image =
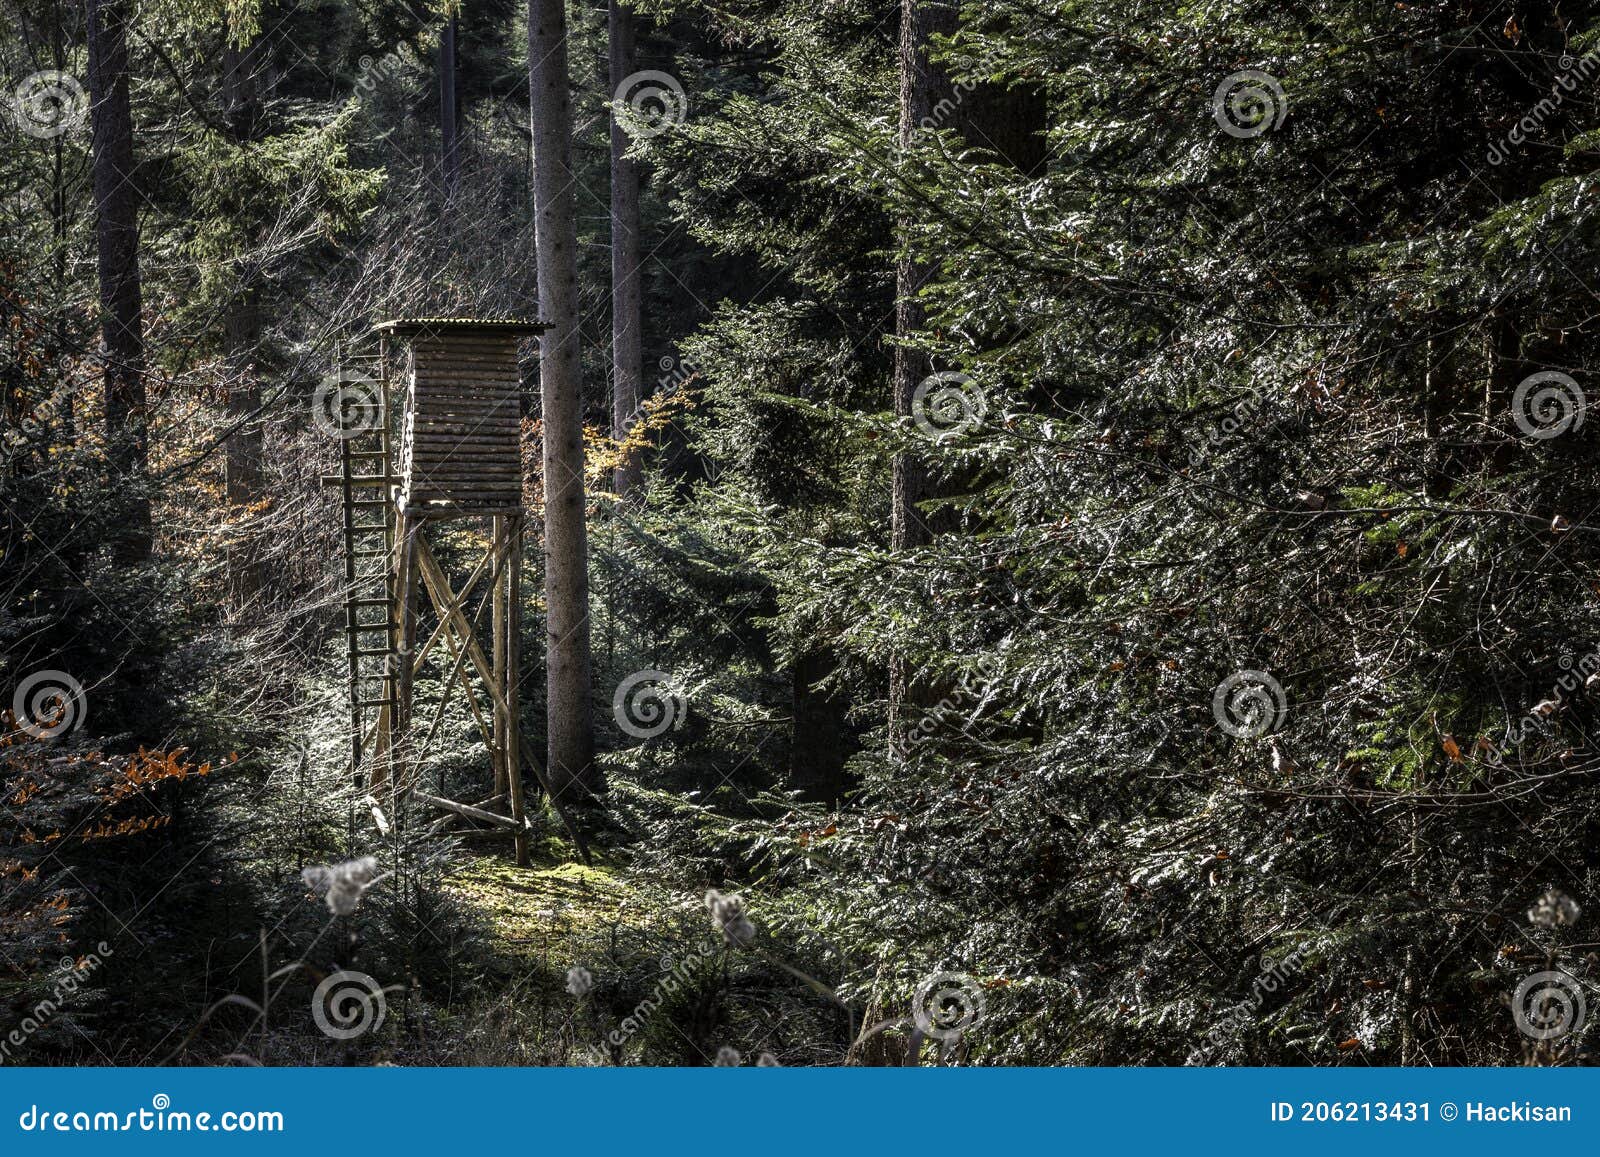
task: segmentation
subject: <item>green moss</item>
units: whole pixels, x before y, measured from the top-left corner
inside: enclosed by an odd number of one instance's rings
[[[519,868],[504,858],[484,855],[451,875],[444,886],[449,894],[482,918],[496,948],[510,955],[526,955],[541,951],[553,940],[591,935],[615,925],[641,927],[647,923],[647,909],[636,891],[613,866],[564,862],[547,867]]]

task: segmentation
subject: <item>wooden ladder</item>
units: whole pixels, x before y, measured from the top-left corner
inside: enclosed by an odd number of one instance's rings
[[[352,772],[357,789],[368,786],[367,763],[377,761],[377,779],[384,778],[390,733],[398,708],[396,671],[398,630],[394,607],[395,479],[384,352],[356,353],[342,348],[335,353],[339,388],[340,474],[325,480],[341,489],[345,572],[345,627],[349,673],[348,684],[352,731]]]

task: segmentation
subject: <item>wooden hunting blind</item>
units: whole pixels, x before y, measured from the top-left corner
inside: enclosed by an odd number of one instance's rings
[[[406,319],[383,323],[379,331],[403,339],[409,348],[400,457],[400,506],[414,517],[430,518],[521,513],[520,390],[518,339],[541,328],[521,322],[455,319]]]
[[[518,864],[527,864],[529,831],[521,784],[525,765],[543,782],[543,770],[521,741],[519,719],[520,566],[523,530],[519,340],[543,330],[539,323],[511,319],[401,318],[377,325],[377,353],[340,354],[341,413],[349,413],[344,383],[361,383],[362,413],[340,429],[341,473],[327,481],[341,486],[344,502],[346,616],[352,720],[352,770],[380,831],[387,834],[409,798],[514,838]],[[454,692],[464,700],[491,756],[494,794],[471,805],[423,792],[418,782],[421,765]],[[485,552],[464,578],[455,579],[436,561],[425,528],[454,520],[479,523]],[[414,698],[416,676],[431,658],[440,668],[442,693],[431,714],[418,711]],[[397,431],[390,418],[395,393],[403,400]],[[391,367],[401,367],[399,387],[391,390]],[[478,637],[487,628],[488,650]]]

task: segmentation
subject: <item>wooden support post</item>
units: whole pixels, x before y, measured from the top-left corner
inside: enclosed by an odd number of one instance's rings
[[[417,577],[421,553],[427,549],[421,540],[422,522],[404,511],[397,515],[397,555],[394,606],[397,618],[397,635],[390,678],[394,680],[395,717],[393,723],[395,741],[391,746],[390,788],[393,795],[402,795],[412,784],[410,728],[413,702],[414,670],[411,658],[415,648],[417,627],[418,587]]]
[[[520,678],[520,578],[522,555],[523,514],[519,512],[496,520],[504,522],[506,608],[504,613],[506,676],[504,686],[508,723],[505,739],[504,754],[511,812],[516,823],[515,856],[518,866],[529,866],[529,851],[521,769],[519,692]]]
[[[492,605],[492,675],[494,684],[502,689],[506,686],[507,654],[506,640],[508,607],[505,592],[507,575],[506,556],[506,517],[496,514],[492,519],[490,555],[492,559],[491,601]],[[508,733],[516,725],[509,715],[508,705],[502,705],[503,695],[494,705],[494,736],[493,740],[494,788],[497,793],[508,793],[510,780],[518,771],[507,762]]]

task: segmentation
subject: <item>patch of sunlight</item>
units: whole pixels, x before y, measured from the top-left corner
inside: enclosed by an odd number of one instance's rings
[[[487,921],[494,943],[507,953],[536,954],[553,941],[603,932],[615,926],[645,928],[650,922],[651,911],[637,890],[615,869],[606,865],[588,866],[574,862],[521,870],[505,858],[486,856],[471,860],[447,879],[444,889]]]

